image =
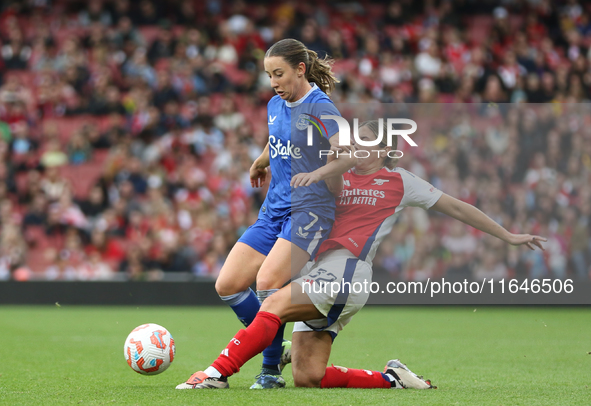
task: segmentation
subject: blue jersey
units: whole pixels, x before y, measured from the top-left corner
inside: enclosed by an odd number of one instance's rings
[[[312,146],[308,146],[308,122],[306,118],[314,117],[319,119],[321,115],[340,115],[333,102],[313,83],[312,88],[301,100],[292,103],[284,101],[278,95],[273,97],[268,104],[269,154],[272,177],[266,199],[259,213],[259,218],[263,216],[273,219],[283,218],[294,210],[306,210],[325,218],[334,219],[335,203],[334,197],[329,191],[324,181],[305,187],[291,188],[290,182],[293,175],[304,172],[312,172],[326,164],[326,156],[320,156],[319,150],[330,150],[330,143],[328,139],[338,132],[338,124],[333,120],[322,120],[321,124],[313,126]]]

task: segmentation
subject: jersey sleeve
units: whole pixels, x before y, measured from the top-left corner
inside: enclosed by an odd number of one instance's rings
[[[314,115],[320,119],[322,115],[330,115],[341,116],[341,114],[338,110],[333,103],[328,100],[324,102],[319,102],[315,103],[314,109]],[[326,127],[327,137],[330,138],[337,133],[338,133],[339,129],[337,122],[334,120],[327,119],[322,121],[323,125]]]
[[[404,194],[400,204],[403,207],[409,206],[422,208],[427,210],[433,206],[439,199],[442,196],[443,192],[436,188],[426,181],[404,169],[398,169],[403,181],[404,189]]]

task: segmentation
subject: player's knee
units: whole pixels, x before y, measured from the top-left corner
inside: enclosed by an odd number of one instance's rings
[[[296,369],[292,369],[292,373],[295,387],[301,387],[318,388],[321,386],[321,382],[325,372],[325,368],[317,368],[315,369],[308,369],[304,371]]]
[[[215,284],[215,289],[219,296],[229,296],[243,291],[247,289],[251,285],[241,284],[236,281],[231,281],[223,279],[218,279]]]
[[[261,305],[260,311],[269,312],[276,315],[281,318],[285,317],[285,312],[286,308],[289,304],[289,298],[286,303],[286,298],[283,292],[279,291],[269,296],[265,299]]]
[[[281,288],[282,284],[268,277],[260,277],[262,278],[257,278],[256,285],[257,290],[262,290],[277,289]]]
[[[272,271],[268,268],[260,271],[257,275],[256,282],[256,286],[257,290],[279,289],[283,286],[285,282],[280,275],[276,272]]]

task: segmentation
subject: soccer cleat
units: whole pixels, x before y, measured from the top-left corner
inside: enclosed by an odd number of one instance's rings
[[[391,360],[385,365],[384,373],[393,377],[392,388],[417,389],[436,389],[437,387],[432,385],[430,380],[424,380],[422,376],[418,376],[414,373],[404,364],[397,359]]]
[[[211,377],[201,371],[195,373],[185,382],[176,386],[176,389],[220,389],[229,388],[229,385],[225,377],[219,378]]]
[[[283,348],[279,366],[282,372],[285,367],[285,366],[291,363],[291,345],[292,345],[291,341],[287,340],[283,340],[282,346]]]
[[[262,374],[257,375],[257,379],[255,383],[249,389],[275,389],[284,388],[286,385],[284,378],[280,375],[273,375],[261,373]]]

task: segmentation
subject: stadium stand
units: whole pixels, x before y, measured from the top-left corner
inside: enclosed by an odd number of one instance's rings
[[[578,0],[550,1],[417,1],[270,2],[266,1],[53,0],[3,1],[0,7],[0,280],[159,280],[180,271],[199,277],[216,277],[230,247],[254,219],[265,192],[251,189],[247,171],[266,143],[266,102],[273,96],[261,64],[267,46],[284,37],[300,38],[310,49],[336,58],[334,69],[341,82],[332,97],[335,102],[368,103],[467,103],[477,106],[474,114],[453,114],[450,123],[422,122],[422,140],[429,146],[401,164],[445,191],[479,207],[508,229],[549,236],[545,253],[513,248],[444,218],[408,209],[375,259],[375,272],[388,273],[396,279],[496,277],[570,277],[588,279],[591,271],[591,128],[585,104],[589,102],[591,86],[591,6]],[[484,108],[509,102],[497,118],[490,118]],[[548,103],[537,109],[526,103]]]

